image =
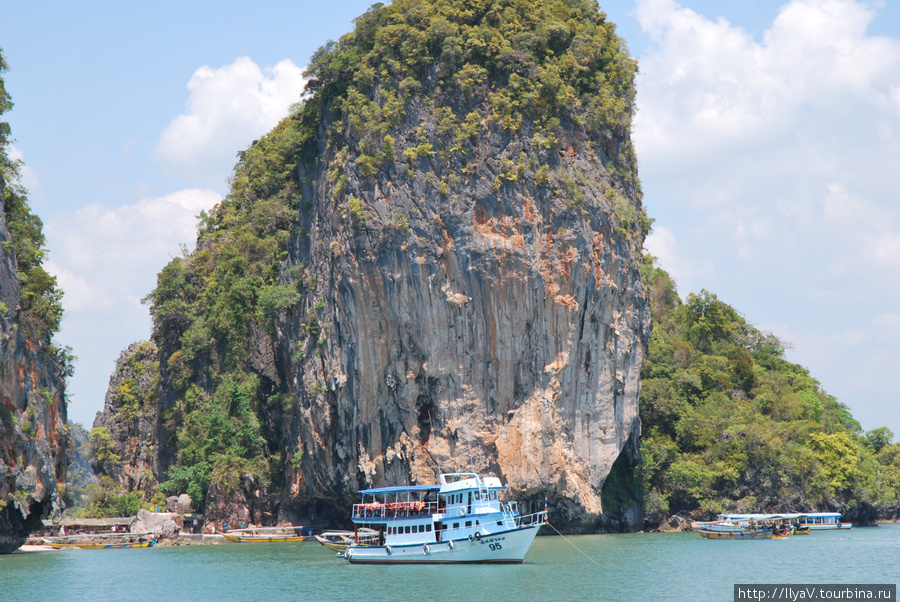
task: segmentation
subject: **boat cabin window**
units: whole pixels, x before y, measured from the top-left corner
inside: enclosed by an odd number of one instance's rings
[[[459,523],[454,523],[453,525],[453,529],[458,529],[459,527]]]
[[[432,525],[428,524],[426,525],[425,526],[425,531],[427,532],[431,532],[432,530]]]
[[[408,524],[405,528],[405,533],[407,534],[411,533],[411,528]]]
[[[472,525],[472,521],[466,521],[465,526],[467,527],[471,527]]]

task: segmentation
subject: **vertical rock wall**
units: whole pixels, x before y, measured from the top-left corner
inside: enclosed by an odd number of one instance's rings
[[[159,406],[157,402],[159,365],[156,346],[149,342],[133,343],[120,354],[105,397],[103,411],[97,414],[93,426],[95,430],[91,447],[93,460],[92,467],[96,474],[109,476],[126,491],[141,491],[150,496],[156,491],[157,475],[161,473],[158,465],[159,431]]]
[[[429,182],[428,172],[438,179],[464,164],[426,159],[383,172],[376,183],[350,177],[350,194],[361,200],[366,217],[353,219],[331,198],[327,176],[320,170],[304,192],[304,201],[314,209],[305,217],[309,236],[296,239],[292,262],[315,270],[318,287],[307,308],[282,324],[278,338],[283,366],[300,350],[307,359],[288,380],[302,407],[292,435],[305,458],[302,474],[294,475],[294,495],[316,497],[327,491],[346,492],[373,485],[433,481],[439,471],[469,470],[498,474],[520,498],[565,500],[577,509],[558,519],[574,530],[597,528],[603,510],[599,494],[612,465],[623,449],[637,457],[639,372],[649,328],[648,305],[639,274],[639,232],[625,226],[612,207],[614,195],[627,194],[634,205],[636,191],[616,187],[607,167],[619,141],[590,140],[574,130],[560,152],[547,152],[528,145],[532,134],[526,123],[518,133],[495,130],[475,151],[474,170],[448,195]],[[421,138],[421,123],[430,134],[436,121],[427,107],[410,113],[398,145]],[[558,186],[536,184],[535,173],[545,164],[558,179],[568,176],[581,182],[577,200],[560,193]],[[515,182],[494,183],[504,161],[518,162],[523,153],[540,160],[523,162]],[[313,343],[308,334],[309,310],[316,314],[322,337]],[[408,227],[396,227],[397,214],[407,216]]]
[[[21,546],[32,531],[39,526],[42,515],[61,511],[63,505],[58,488],[65,484],[66,466],[66,408],[64,398],[64,381],[48,340],[42,337],[35,339],[27,337],[20,310],[21,301],[15,259],[3,249],[0,253],[0,346],[0,553],[9,553]],[[0,243],[10,240],[4,212],[0,210]]]

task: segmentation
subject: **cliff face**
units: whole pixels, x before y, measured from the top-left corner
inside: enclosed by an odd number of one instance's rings
[[[95,474],[109,476],[126,491],[141,491],[151,495],[156,490],[157,482],[155,475],[159,473],[157,461],[159,418],[158,405],[156,401],[159,367],[156,347],[152,342],[134,343],[120,354],[105,397],[103,411],[97,413],[91,433],[90,455],[92,468]]]
[[[0,120],[0,272],[0,554],[12,552],[23,544],[45,513],[59,513],[63,505],[61,495],[66,481],[67,455],[65,376],[70,371],[68,351],[55,349],[50,340],[62,317],[61,292],[56,287],[56,279],[43,270],[44,242],[41,220],[30,211],[23,188],[18,183],[18,165],[7,153],[10,131],[9,123]],[[13,106],[1,77],[7,66],[0,50],[0,116]]]
[[[605,515],[600,494],[616,459],[627,467],[638,459],[638,375],[649,327],[649,311],[639,272],[641,244],[647,231],[630,137],[635,65],[594,2],[490,3],[396,0],[390,7],[377,6],[357,20],[355,32],[320,50],[311,60],[309,98],[294,114],[240,155],[230,195],[203,220],[196,251],[167,265],[151,298],[159,360],[159,446],[151,466],[169,494],[187,489],[216,520],[268,511],[282,518],[340,520],[359,489],[372,485],[433,481],[440,471],[470,470],[499,475],[521,501],[551,499],[551,521],[569,530],[626,529],[641,525],[635,490],[616,492],[615,516]]]
[[[279,319],[277,341],[281,364],[298,352],[322,357],[292,368],[287,375],[288,390],[303,402],[293,433],[307,460],[292,489],[298,495],[314,495],[318,490],[345,491],[377,484],[431,481],[436,471],[471,470],[498,474],[521,494],[532,491],[577,501],[588,523],[601,513],[600,491],[614,461],[629,443],[638,446],[638,380],[648,319],[635,246],[615,230],[619,225],[606,194],[612,189],[605,152],[575,128],[559,150],[547,153],[528,144],[534,133],[524,125],[514,134],[494,129],[464,161],[415,160],[412,165],[386,169],[372,185],[350,174],[347,191],[359,200],[365,214],[355,225],[330,198],[326,161],[320,162],[302,196],[314,209],[307,218],[309,237],[292,242],[291,265],[305,264],[320,283],[305,310]],[[440,149],[433,107],[415,107],[397,135],[399,149],[418,142],[416,131],[424,126],[427,142]],[[534,173],[546,164],[558,178],[583,179],[577,204],[549,186],[534,185]],[[472,169],[449,194],[441,195],[437,181],[470,162]],[[505,162],[514,162],[523,154],[536,158],[518,165],[515,180],[492,186]],[[311,309],[318,316],[321,339],[310,341],[307,317]],[[408,217],[408,230],[394,225],[397,212]]]
[[[39,526],[42,515],[61,512],[63,504],[59,491],[66,478],[66,408],[64,398],[64,382],[60,367],[46,338],[34,335],[20,311],[21,299],[15,259],[6,252],[0,252],[0,384],[0,553],[9,553],[21,546],[32,531]],[[6,221],[6,214],[4,210],[0,214],[0,242],[6,243],[11,237]],[[0,193],[4,187],[0,175]]]
[[[637,413],[639,374],[649,323],[648,305],[639,274],[641,231],[629,132],[623,123],[594,128],[576,112],[560,107],[554,124],[539,111],[516,113],[501,97],[527,105],[527,93],[517,97],[518,73],[543,78],[547,62],[530,64],[525,43],[519,49],[512,34],[511,52],[523,63],[492,82],[490,58],[483,72],[467,63],[453,76],[446,37],[437,67],[423,66],[420,95],[409,95],[401,118],[386,115],[395,88],[389,78],[360,89],[365,101],[346,93],[338,124],[320,123],[331,135],[320,137],[314,167],[301,173],[301,236],[293,237],[284,276],[303,266],[317,284],[302,306],[277,316],[276,363],[300,355],[308,358],[285,371],[286,386],[301,404],[288,441],[303,451],[304,463],[288,491],[301,498],[389,483],[430,482],[437,472],[462,469],[499,475],[521,499],[550,497],[563,509],[550,519],[572,529],[596,529],[603,511],[600,493],[614,461],[624,450],[636,458],[640,428]],[[415,4],[397,7],[391,17],[373,12],[357,26],[357,44],[367,49],[361,29],[410,19]],[[570,24],[561,31],[556,54],[587,43],[587,33]],[[392,124],[390,143],[371,134],[373,128]],[[320,325],[316,340],[308,334],[312,314]],[[327,86],[328,68],[318,71],[320,90]],[[376,157],[375,168],[367,169],[366,154]],[[371,53],[379,53],[377,32]]]

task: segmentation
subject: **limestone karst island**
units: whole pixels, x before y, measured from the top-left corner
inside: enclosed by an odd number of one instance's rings
[[[838,513],[844,523],[868,524],[900,514],[900,447],[886,427],[864,432],[842,402],[829,395],[806,369],[785,360],[783,344],[708,290],[680,296],[673,281],[642,248],[653,221],[642,208],[638,161],[631,139],[637,63],[594,0],[395,0],[358,16],[353,30],[308,58],[306,93],[275,128],[239,152],[228,196],[201,217],[192,249],[159,267],[156,288],[145,292],[153,331],[121,352],[94,425],[67,424],[66,385],[77,350],[53,342],[67,301],[47,270],[41,220],[31,209],[10,152],[11,128],[0,122],[0,507],[0,553],[14,552],[36,534],[58,537],[61,529],[137,533],[160,543],[247,526],[350,530],[370,511],[447,513],[442,504],[474,512],[439,488],[442,475],[479,475],[475,501],[493,505],[498,490],[525,515],[547,521],[542,533],[597,533],[682,529],[722,514]],[[354,505],[393,486],[422,494],[413,501],[372,499],[370,507]],[[453,550],[448,524],[422,524],[422,535]],[[0,79],[0,113],[13,106]]]

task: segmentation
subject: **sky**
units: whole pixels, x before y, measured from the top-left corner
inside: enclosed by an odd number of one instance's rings
[[[900,104],[900,2],[846,0],[618,0],[599,3],[640,64],[633,132],[646,210],[656,223],[644,246],[675,279],[682,297],[705,288],[736,308],[751,323],[786,343],[788,359],[807,367],[826,391],[848,406],[865,431],[885,425],[900,436]],[[352,20],[369,8],[369,1],[337,0],[328,3],[294,0],[126,3],[103,0],[84,5],[51,0],[47,2],[0,2],[0,44],[9,67],[4,83],[16,106],[7,115],[32,209],[44,222],[49,253],[47,265],[64,291],[65,316],[56,343],[71,346],[78,359],[68,390],[70,420],[90,427],[102,404],[117,357],[130,343],[150,338],[149,310],[141,301],[155,286],[157,273],[173,257],[194,246],[197,216],[224,197],[237,153],[274,126],[302,96],[304,68],[315,49],[352,29]]]

